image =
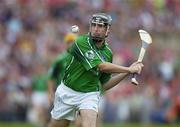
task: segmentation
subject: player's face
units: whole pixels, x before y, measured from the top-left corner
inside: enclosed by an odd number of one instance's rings
[[[91,33],[91,36],[95,39],[103,40],[106,36],[107,28],[107,27],[102,24],[92,23],[91,26],[91,31],[90,29]]]

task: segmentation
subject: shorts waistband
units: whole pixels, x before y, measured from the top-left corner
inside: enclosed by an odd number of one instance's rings
[[[61,81],[60,87],[66,90],[66,91],[75,93],[80,94],[84,92],[79,92],[72,89],[67,86],[62,82]]]
[[[68,91],[69,92],[80,94],[82,94],[86,93],[86,92],[83,92],[76,91],[72,89],[66,85],[62,82],[61,83],[58,88],[61,88]],[[100,91],[94,91],[92,92],[87,92],[87,93],[100,93]]]

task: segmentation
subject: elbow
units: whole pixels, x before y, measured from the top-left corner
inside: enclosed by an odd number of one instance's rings
[[[102,90],[105,91],[109,90],[110,89],[107,84],[106,84],[102,86]]]
[[[102,63],[98,65],[98,69],[99,71],[103,71],[104,69],[104,64]]]
[[[105,63],[106,62],[99,64],[98,66],[98,70],[102,72],[108,72],[108,69]]]

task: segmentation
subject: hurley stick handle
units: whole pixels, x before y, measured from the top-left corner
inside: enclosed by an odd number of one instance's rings
[[[138,58],[138,61],[141,62],[142,62],[143,59],[147,48],[149,45],[150,44],[152,43],[152,39],[149,33],[143,30],[140,30],[138,31],[141,39],[141,45],[142,43],[140,51]],[[137,80],[137,73],[134,73],[132,78],[131,81],[132,84],[137,85],[139,84]]]

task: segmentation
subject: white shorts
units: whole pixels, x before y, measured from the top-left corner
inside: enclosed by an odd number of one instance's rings
[[[84,93],[75,91],[61,83],[61,85],[59,85],[55,93],[54,106],[51,112],[52,118],[57,120],[64,119],[71,120],[71,121],[75,119],[76,115],[76,111],[83,109],[88,109],[93,110],[97,112],[98,112],[98,108],[100,96],[100,92],[92,92]]]

